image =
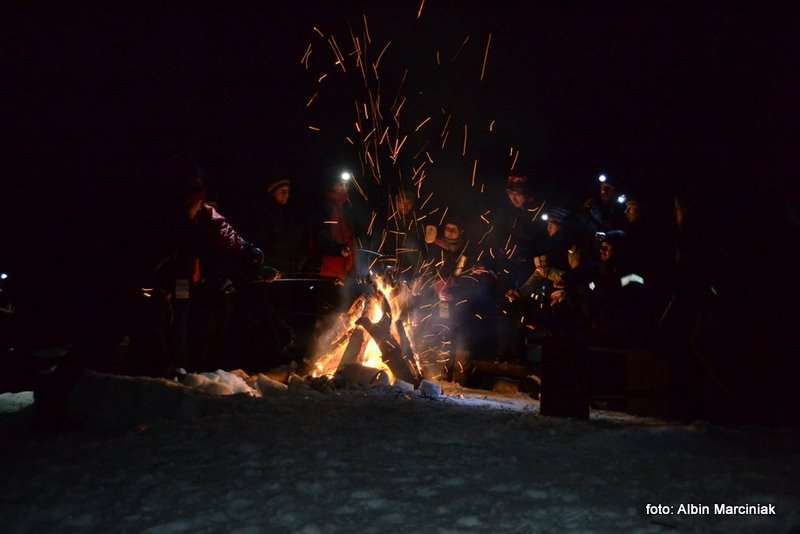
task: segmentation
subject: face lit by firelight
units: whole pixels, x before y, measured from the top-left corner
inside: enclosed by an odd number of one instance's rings
[[[599,251],[600,258],[601,262],[607,262],[612,259],[614,252],[614,247],[610,242],[606,241],[601,244]]]
[[[600,186],[600,195],[601,201],[605,204],[612,202],[615,190],[614,186],[608,183],[602,183]]]
[[[277,204],[283,206],[287,204],[289,199],[290,193],[290,186],[282,186],[273,192],[273,198]]]
[[[634,201],[629,201],[626,206],[624,214],[628,222],[632,224],[637,222],[639,220],[640,216],[639,204]]]
[[[455,224],[449,223],[445,225],[443,234],[445,239],[449,241],[457,241],[460,237],[461,233],[459,227]]]
[[[508,190],[507,193],[509,199],[511,203],[514,207],[519,209],[523,208],[525,204],[527,199],[526,195],[522,192],[513,190]]]

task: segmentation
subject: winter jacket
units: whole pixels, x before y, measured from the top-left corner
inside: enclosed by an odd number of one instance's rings
[[[357,251],[355,244],[355,224],[347,194],[327,193],[325,208],[325,218],[320,224],[318,244],[322,258],[320,270],[320,276],[333,278],[344,279],[354,270]],[[349,254],[343,255],[344,249],[349,249]]]
[[[200,285],[204,280],[220,279],[242,265],[243,256],[249,252],[251,246],[226,220],[214,207],[204,203],[194,221],[182,220],[173,226],[168,245],[172,249],[173,253],[163,260],[158,267],[160,281],[169,291],[174,290],[175,280],[183,279],[188,280],[192,286]]]
[[[297,215],[291,204],[282,206],[269,199],[260,208],[253,235],[254,240],[264,251],[265,258],[264,263],[284,273],[297,273],[302,272],[308,252],[309,243],[305,224]]]

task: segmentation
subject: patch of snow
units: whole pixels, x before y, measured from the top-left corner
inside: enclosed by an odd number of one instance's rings
[[[212,395],[222,396],[238,394],[247,394],[253,396],[257,396],[257,392],[246,383],[240,376],[220,369],[214,372],[194,373],[188,374],[182,378],[182,383],[185,385]]]
[[[463,527],[470,528],[482,526],[483,522],[476,516],[469,515],[460,518],[456,521],[456,525]]]
[[[395,381],[394,387],[398,390],[405,393],[414,393],[414,385],[399,379]]]
[[[14,413],[20,411],[34,404],[34,394],[30,391],[23,391],[25,392],[9,393],[0,393],[0,413]]]

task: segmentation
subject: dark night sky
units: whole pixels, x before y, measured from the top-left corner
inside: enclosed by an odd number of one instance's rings
[[[688,189],[718,219],[741,222],[753,203],[788,185],[788,154],[795,143],[789,80],[797,56],[790,53],[792,18],[776,12],[745,13],[728,6],[695,8],[655,7],[649,3],[557,6],[520,3],[473,3],[428,1],[421,20],[415,20],[418,3],[351,2],[263,4],[245,9],[171,10],[155,12],[18,10],[7,39],[13,64],[13,86],[7,96],[13,131],[9,177],[12,200],[4,214],[16,229],[7,236],[13,251],[27,257],[32,241],[62,257],[115,240],[119,226],[129,226],[158,190],[146,172],[163,156],[178,149],[194,153],[209,172],[215,194],[234,211],[272,168],[290,168],[308,192],[316,189],[326,166],[349,158],[341,123],[352,118],[352,94],[346,82],[334,79],[322,88],[318,107],[305,110],[314,86],[299,61],[316,25],[338,36],[341,48],[348,50],[347,23],[360,28],[360,14],[366,12],[375,46],[393,40],[381,66],[387,88],[398,81],[404,67],[410,68],[408,85],[425,93],[409,105],[408,123],[425,116],[425,106],[446,105],[474,125],[495,117],[498,135],[483,146],[481,170],[490,186],[499,190],[509,144],[521,149],[520,169],[579,197],[594,187],[593,178],[601,170],[620,180],[627,189],[652,198]],[[472,37],[456,63],[435,71],[435,49],[450,57],[468,34]],[[477,82],[487,33],[493,36],[485,83]],[[319,71],[331,56],[317,41],[313,58]],[[318,135],[306,126],[316,121],[325,128]]]

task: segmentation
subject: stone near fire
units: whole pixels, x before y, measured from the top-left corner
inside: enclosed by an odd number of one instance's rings
[[[303,390],[310,390],[310,386],[306,383],[305,379],[296,374],[292,373],[288,375],[288,390],[291,392],[297,392]]]
[[[286,393],[288,390],[288,386],[264,374],[259,373],[256,377],[256,386],[263,396],[264,395]]]
[[[314,390],[319,392],[325,394],[333,393],[335,389],[333,383],[329,377],[325,376],[308,379],[307,380],[308,385]]]
[[[413,393],[415,389],[413,385],[405,381],[397,379],[395,383],[394,387],[398,390],[405,393]]]
[[[300,395],[306,398],[313,398],[315,399],[324,398],[324,395],[312,388],[309,382],[305,379],[295,374],[290,374],[288,381],[288,391],[293,394]]]
[[[425,379],[420,382],[419,389],[420,394],[425,397],[432,398],[439,398],[443,395],[441,386],[437,382]]]

